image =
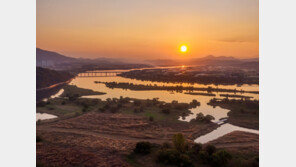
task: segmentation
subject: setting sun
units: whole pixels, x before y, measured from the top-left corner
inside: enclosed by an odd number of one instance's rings
[[[183,45],[182,45],[180,49],[181,52],[187,52],[187,46]]]

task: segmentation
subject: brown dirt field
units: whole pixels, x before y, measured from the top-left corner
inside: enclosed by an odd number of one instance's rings
[[[177,133],[183,133],[190,142],[197,137],[218,128],[216,124],[198,124],[181,122],[179,123],[155,122],[151,122],[142,117],[117,113],[118,114],[90,112],[77,117],[64,120],[60,120],[53,122],[47,122],[37,125],[37,135],[42,138],[42,142],[37,143],[37,162],[51,166],[129,166],[125,159],[126,155],[131,152],[137,142],[142,141],[147,141],[160,144],[166,141],[171,141],[172,136]]]
[[[239,131],[234,131],[215,140],[208,143],[208,144],[212,144],[219,148],[224,148],[228,150],[233,152],[246,153],[252,153],[259,154],[259,136],[260,135],[251,133]]]

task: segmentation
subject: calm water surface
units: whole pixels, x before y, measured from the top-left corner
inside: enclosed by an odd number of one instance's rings
[[[44,120],[49,119],[57,118],[57,116],[51,114],[43,113],[36,113],[36,121],[40,120]]]
[[[120,96],[141,99],[148,99],[159,98],[160,101],[169,102],[176,100],[179,102],[183,102],[188,103],[195,99],[199,101],[201,105],[195,108],[191,109],[192,114],[184,118],[180,117],[179,121],[189,121],[197,116],[195,115],[200,112],[206,115],[208,114],[214,116],[215,120],[212,122],[218,123],[221,118],[227,117],[229,110],[218,107],[214,107],[206,104],[214,97],[195,95],[190,95],[182,93],[163,90],[151,91],[138,91],[126,90],[118,88],[111,89],[100,83],[94,83],[94,81],[109,82],[126,82],[136,84],[152,85],[163,86],[161,85],[169,86],[173,86],[180,85],[184,86],[205,87],[212,86],[210,87],[216,88],[233,89],[249,91],[259,91],[258,85],[243,85],[239,86],[235,85],[218,85],[220,86],[212,85],[197,84],[181,83],[167,83],[159,82],[143,81],[139,80],[131,79],[130,79],[117,76],[113,77],[77,77],[71,81],[70,85],[75,85],[82,88],[91,89],[95,91],[105,92],[105,95],[101,95],[83,96],[89,98],[99,98],[103,100],[110,98],[120,98]],[[257,133],[260,131],[240,127],[229,124],[224,124],[217,129],[195,140],[197,142],[205,143],[215,139],[233,131],[237,130],[249,132],[253,133]],[[250,96],[254,99],[260,99],[258,94],[245,93],[241,95]],[[219,96],[221,94],[213,91],[217,98],[224,98]],[[225,95],[226,93],[220,93]]]

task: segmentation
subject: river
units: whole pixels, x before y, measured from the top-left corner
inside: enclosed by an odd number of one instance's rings
[[[239,85],[241,86],[233,85],[207,85],[201,84],[179,83],[168,83],[158,82],[144,81],[133,79],[124,78],[119,76],[115,76],[113,77],[77,77],[71,81],[70,85],[75,85],[81,88],[91,89],[95,91],[103,92],[107,93],[105,95],[101,95],[83,96],[89,98],[99,98],[105,100],[108,98],[114,98],[127,97],[141,99],[148,99],[159,98],[160,101],[169,102],[176,100],[179,102],[183,102],[188,103],[195,99],[201,103],[201,105],[195,108],[191,109],[192,114],[184,118],[180,117],[179,121],[189,121],[194,118],[195,118],[196,114],[201,112],[205,115],[210,114],[216,119],[212,121],[218,124],[224,123],[219,119],[227,117],[229,110],[218,107],[214,107],[207,104],[212,97],[208,96],[184,94],[184,92],[175,92],[163,90],[151,91],[141,91],[125,90],[120,88],[116,88],[112,89],[105,86],[105,84],[99,83],[94,83],[94,81],[109,82],[126,82],[130,83],[137,84],[164,86],[174,86],[178,85],[187,86],[202,87],[206,87],[210,86],[214,88],[233,89],[248,91],[259,91],[259,85]],[[212,132],[200,137],[194,141],[204,143],[211,141],[228,133],[238,130],[257,134],[260,132],[257,130],[249,129],[235,126],[228,123],[222,125],[218,128]],[[254,99],[260,99],[258,94],[245,93],[241,95],[250,96]],[[213,92],[216,96],[216,98],[220,98],[220,92]],[[236,93],[239,95],[242,93]]]

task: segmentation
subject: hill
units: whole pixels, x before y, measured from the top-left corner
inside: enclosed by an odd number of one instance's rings
[[[130,63],[125,61],[121,59],[109,58],[102,57],[93,59],[85,58],[75,58],[66,56],[59,53],[45,50],[38,48],[36,48],[36,66],[38,67],[42,67],[51,69],[56,70],[68,70],[77,72],[81,71],[90,70],[98,70],[119,69],[125,69],[136,68],[151,67],[149,66],[144,64]]]
[[[44,68],[38,67],[36,69],[36,88],[38,89],[48,87],[55,84],[67,81],[74,77],[74,76],[67,72],[61,71],[56,71]]]

